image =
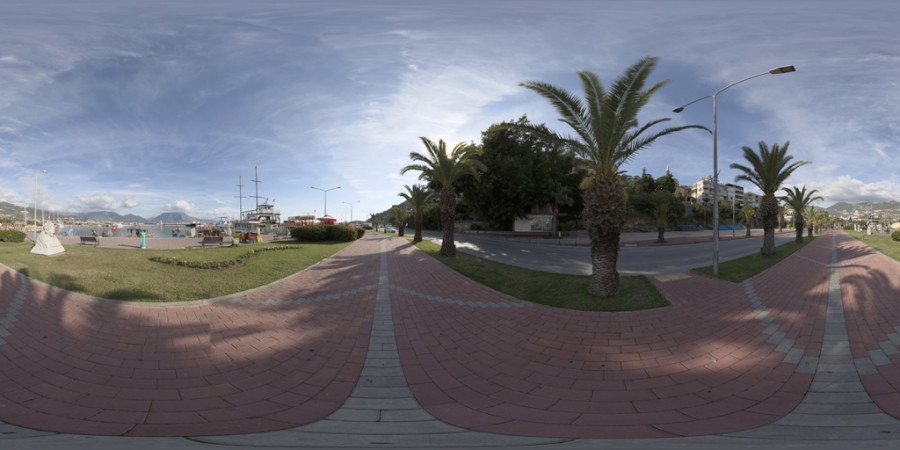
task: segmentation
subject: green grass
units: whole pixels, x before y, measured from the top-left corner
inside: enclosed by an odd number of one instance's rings
[[[803,242],[798,244],[794,240],[776,247],[776,255],[772,257],[764,257],[759,253],[755,253],[744,257],[729,261],[719,263],[719,276],[713,275],[712,265],[694,269],[694,271],[716,278],[736,283],[742,282],[768,269],[795,252],[813,240],[813,238],[808,237],[804,237]]]
[[[577,310],[608,312],[641,310],[669,306],[667,302],[649,280],[645,276],[620,277],[620,290],[615,296],[603,299],[587,294],[590,276],[569,275],[543,272],[526,269],[491,261],[460,252],[454,257],[446,257],[439,254],[440,246],[427,240],[416,244],[416,246],[450,268],[475,281],[498,291],[519,299],[554,307]]]
[[[850,230],[847,234],[868,245],[885,255],[900,262],[900,242],[891,239],[890,234],[878,233],[868,235],[864,232],[857,232]]]
[[[285,242],[228,247],[170,250],[109,249],[81,246],[67,246],[65,254],[49,257],[30,253],[31,241],[18,244],[0,243],[0,262],[33,278],[61,288],[93,296],[117,300],[152,302],[186,301],[218,297],[258,287],[286,277],[304,269],[330,256],[347,246],[350,242],[298,243]],[[158,256],[198,262],[208,262],[234,259],[252,249],[269,246],[296,246],[299,250],[262,252],[242,266],[223,270],[198,269],[150,262],[151,257]]]

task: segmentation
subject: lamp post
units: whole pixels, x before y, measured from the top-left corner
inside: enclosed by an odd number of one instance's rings
[[[324,202],[323,217],[327,215],[327,192],[331,190],[339,189],[342,187],[338,186],[333,188],[325,189],[323,189],[311,186],[312,189],[318,190],[323,192],[324,196]]]
[[[349,202],[351,203],[345,202],[342,203],[349,205],[350,207],[350,221],[352,224],[353,220],[353,205],[357,203],[359,203],[359,201],[354,201],[356,202]]]
[[[713,196],[715,200],[713,204],[714,208],[713,218],[714,222],[713,226],[714,230],[713,237],[714,246],[713,261],[713,273],[718,276],[719,246],[718,213],[718,180],[717,147],[717,95],[731,87],[754,78],[770,74],[776,75],[795,71],[794,66],[790,65],[775,68],[765,72],[750,76],[728,85],[717,91],[713,94],[702,97],[688,103],[673,110],[673,112],[678,113],[682,112],[684,108],[704,99],[712,97],[713,101],[713,117],[714,121],[713,136],[713,148],[714,152],[713,159]]]

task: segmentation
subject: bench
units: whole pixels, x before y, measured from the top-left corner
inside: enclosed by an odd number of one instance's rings
[[[96,236],[83,236],[81,237],[80,238],[80,244],[82,245],[91,244],[97,246],[99,246],[99,242]]]
[[[275,240],[282,239],[287,239],[290,237],[290,233],[286,231],[282,232],[275,232],[274,237]]]
[[[221,246],[223,244],[223,240],[222,236],[204,236],[201,243],[204,248],[207,244],[217,244]]]

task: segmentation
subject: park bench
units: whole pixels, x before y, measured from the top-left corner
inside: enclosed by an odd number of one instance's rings
[[[274,236],[275,240],[283,239],[287,239],[290,235],[288,231],[285,231],[281,232],[275,232]]]
[[[99,242],[96,236],[82,236],[81,238],[80,236],[80,241],[81,245],[91,244],[97,246],[99,246]]]
[[[204,248],[207,244],[217,244],[221,246],[223,244],[223,240],[222,236],[204,236],[201,243]]]

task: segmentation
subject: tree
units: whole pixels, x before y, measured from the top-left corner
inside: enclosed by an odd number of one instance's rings
[[[423,212],[427,202],[432,199],[433,193],[424,186],[418,185],[411,186],[405,184],[406,192],[401,192],[399,195],[407,200],[413,208],[414,212],[415,234],[412,242],[415,243],[422,241],[422,232]]]
[[[751,222],[757,215],[757,210],[750,205],[742,207],[740,211],[740,216],[743,220],[747,228],[746,231],[746,236],[751,236]]]
[[[788,210],[787,206],[784,206],[779,210],[778,217],[779,233],[783,232],[783,228],[785,221],[785,220],[784,216],[787,214]]]
[[[650,196],[653,207],[651,212],[651,216],[657,224],[658,237],[656,242],[661,243],[665,243],[664,235],[666,226],[670,220],[670,213],[672,210],[674,198],[671,193],[660,190],[655,192]],[[676,201],[677,205],[681,206],[680,202]]]
[[[644,90],[644,86],[659,58],[646,57],[634,64],[607,90],[597,75],[589,71],[578,72],[584,91],[584,101],[565,90],[544,82],[528,81],[520,85],[537,93],[548,100],[561,116],[560,120],[574,130],[575,136],[564,136],[554,133],[555,140],[570,149],[588,168],[588,176],[582,184],[584,203],[583,217],[591,242],[592,274],[588,289],[589,294],[604,297],[613,296],[619,290],[619,275],[616,267],[620,236],[625,217],[626,204],[625,193],[617,178],[622,172],[620,168],[641,150],[648,147],[658,138],[687,128],[704,128],[697,126],[670,127],[659,131],[650,131],[654,126],[671,119],[667,118],[652,120],[641,126],[638,121],[638,113],[649,101],[652,95],[668,82],[659,82]]]
[[[392,221],[397,225],[398,236],[403,238],[405,229],[404,222],[407,216],[405,207],[401,206],[397,206],[390,209],[389,214]]]
[[[570,202],[556,202],[557,209],[560,204],[581,204],[581,198],[568,193],[576,191],[585,173],[577,168],[574,156],[564,151],[562,146],[542,137],[550,134],[545,126],[532,124],[524,116],[516,121],[494,124],[482,133],[481,153],[478,158],[487,168],[478,178],[467,177],[456,184],[471,213],[481,220],[510,230],[515,219],[524,217],[536,208],[551,205],[563,197],[554,198],[554,193],[563,194]],[[539,129],[539,133],[531,132],[528,127]]]
[[[794,219],[796,234],[795,242],[802,243],[802,239],[804,222],[804,210],[816,200],[825,200],[820,196],[814,196],[818,191],[814,189],[807,192],[805,184],[802,189],[795,186],[793,189],[785,188],[781,189],[787,194],[779,198],[785,202],[786,207],[790,207],[794,212]]]
[[[475,158],[481,151],[478,147],[461,142],[454,147],[449,153],[442,139],[435,143],[427,138],[420,137],[427,150],[426,156],[415,151],[410,153],[410,159],[419,164],[411,164],[401,168],[401,174],[411,171],[420,171],[419,179],[435,184],[440,190],[439,199],[443,237],[440,254],[446,256],[455,256],[456,250],[454,234],[455,210],[457,199],[454,183],[462,177],[468,175],[479,177],[478,170],[486,170],[485,165]]]
[[[735,163],[731,164],[730,167],[744,173],[735,177],[735,181],[745,181],[755,184],[763,193],[760,202],[759,213],[763,223],[764,234],[761,252],[762,256],[774,256],[776,252],[774,240],[774,233],[779,207],[778,201],[775,194],[787,178],[800,167],[811,162],[805,161],[798,161],[787,165],[794,157],[787,155],[789,141],[782,147],[775,143],[770,150],[764,141],[760,141],[758,154],[746,146],[742,147],[744,157],[750,165],[745,166]]]

